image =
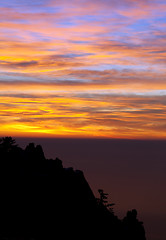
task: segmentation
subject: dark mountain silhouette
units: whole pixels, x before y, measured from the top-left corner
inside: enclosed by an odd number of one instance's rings
[[[5,137],[0,140],[0,194],[1,198],[0,211],[0,239],[82,239],[91,239],[134,240],[145,240],[145,232],[142,222],[138,222],[136,210],[129,211],[123,220],[118,219],[113,210],[113,203],[108,203],[108,194],[101,189],[99,189],[100,196],[97,200],[85,178],[83,172],[72,168],[64,168],[60,159],[46,159],[41,146],[31,143],[24,149],[20,148],[11,137]]]

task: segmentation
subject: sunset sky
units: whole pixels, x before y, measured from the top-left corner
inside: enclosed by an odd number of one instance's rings
[[[166,0],[95,0],[91,1],[83,0],[29,0],[23,1],[17,0],[0,1],[0,122],[1,126],[0,135],[54,137],[130,138],[166,139],[166,14]]]

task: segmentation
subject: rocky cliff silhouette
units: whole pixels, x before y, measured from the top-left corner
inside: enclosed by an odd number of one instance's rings
[[[99,200],[95,197],[89,185],[84,176],[83,172],[72,168],[64,168],[60,159],[46,159],[41,146],[31,143],[24,149],[20,148],[11,137],[5,137],[0,140],[0,194],[1,198],[0,213],[0,239],[82,239],[93,239],[128,240],[145,240],[145,231],[142,223],[138,221],[136,210],[129,211],[123,220],[118,219],[115,215],[112,208],[114,204],[107,204],[107,195],[103,190],[99,190],[100,196]]]

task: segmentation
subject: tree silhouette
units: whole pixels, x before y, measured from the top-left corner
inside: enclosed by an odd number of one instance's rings
[[[138,210],[134,209],[130,211],[128,211],[126,216],[123,220],[124,231],[125,239],[129,240],[133,240],[133,239],[137,240],[141,239],[142,240],[146,240],[144,227],[143,226],[143,222],[140,222],[137,218],[137,211]]]
[[[102,190],[104,189],[98,189],[99,195],[100,193],[100,198],[98,200],[99,204],[104,206],[112,213],[114,213],[113,208],[113,206],[116,204],[112,203],[108,203],[108,193],[106,193]]]
[[[9,152],[14,148],[18,146],[16,143],[16,141],[11,137],[4,137],[0,139],[0,149],[2,149],[6,152]]]

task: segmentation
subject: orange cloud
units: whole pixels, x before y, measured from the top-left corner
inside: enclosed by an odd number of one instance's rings
[[[24,5],[15,7],[14,5],[8,6],[2,5],[0,9],[1,13],[0,20],[0,107],[1,135],[7,135],[11,133],[15,135],[26,136],[36,135],[41,136],[93,137],[142,138],[166,138],[165,129],[165,98],[166,80],[165,59],[166,55],[165,44],[165,23],[158,18],[158,14],[164,17],[166,5],[152,0],[150,5],[147,0],[135,1],[128,0],[122,1],[110,1],[106,0],[100,1],[68,1],[47,1],[37,8],[31,4],[27,9]]]

